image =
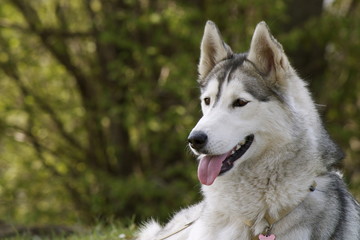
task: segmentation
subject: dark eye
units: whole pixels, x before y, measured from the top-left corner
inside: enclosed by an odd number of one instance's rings
[[[204,98],[204,101],[205,105],[209,105],[210,103],[210,99],[211,98],[208,97]]]
[[[249,101],[247,101],[243,99],[239,98],[240,99],[236,99],[233,103],[232,106],[235,107],[242,107],[246,105]]]

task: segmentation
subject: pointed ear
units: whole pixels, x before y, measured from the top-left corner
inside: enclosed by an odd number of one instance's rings
[[[228,58],[232,55],[232,51],[229,46],[224,43],[221,36],[219,31],[215,24],[211,21],[207,21],[205,26],[204,33],[201,44],[201,51],[200,60],[199,64],[198,69],[200,80],[204,79],[207,75],[217,63],[224,59]]]
[[[282,84],[285,80],[285,75],[283,74],[289,73],[290,69],[292,69],[280,43],[272,36],[268,27],[265,22],[260,22],[256,27],[252,39],[249,53],[247,58],[252,62],[253,62],[260,72],[269,79],[270,79],[271,83]]]

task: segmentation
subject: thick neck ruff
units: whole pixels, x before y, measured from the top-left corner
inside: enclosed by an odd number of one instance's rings
[[[252,240],[265,239],[275,239],[275,235],[271,232],[274,225],[284,218],[292,212],[304,201],[306,197],[296,206],[297,207],[284,209],[280,213],[278,218],[273,218],[267,213],[265,214],[264,219],[267,223],[267,227],[264,229],[263,234],[257,235],[255,235],[252,239]],[[190,222],[186,224],[182,227],[166,236],[159,239],[157,240],[165,240],[185,230],[194,224],[197,220],[198,219],[195,220]],[[251,229],[255,223],[253,220],[246,220],[242,222]],[[314,180],[314,182],[309,188],[309,194],[317,189],[316,188],[317,184]]]

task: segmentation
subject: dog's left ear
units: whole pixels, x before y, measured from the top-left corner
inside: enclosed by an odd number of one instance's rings
[[[231,49],[228,45],[223,42],[221,35],[215,23],[211,21],[207,21],[205,26],[204,33],[201,44],[201,52],[199,66],[198,65],[199,78],[200,84],[217,63],[224,59],[228,58],[233,54]]]
[[[252,39],[249,53],[248,54],[248,59],[253,62],[258,69],[266,78],[270,80],[272,84],[284,84],[285,76],[291,69],[290,64],[285,54],[281,44],[272,36],[268,27],[265,22],[260,22],[256,27]]]

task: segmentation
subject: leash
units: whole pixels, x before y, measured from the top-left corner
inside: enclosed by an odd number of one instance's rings
[[[185,226],[175,232],[168,235],[160,239],[157,240],[163,240],[168,239],[168,238],[177,234],[191,226],[194,222],[195,223],[196,220],[193,221],[188,223],[184,225]]]

